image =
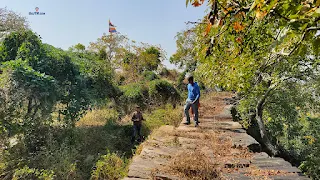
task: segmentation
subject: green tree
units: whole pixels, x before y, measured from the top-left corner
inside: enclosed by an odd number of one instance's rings
[[[128,45],[128,39],[126,36],[118,34],[110,34],[108,35],[104,33],[101,38],[98,38],[96,42],[91,42],[89,48],[91,51],[99,53],[100,58],[107,61],[109,63],[111,63],[114,67],[118,67],[122,59],[125,55],[126,49]]]
[[[252,123],[256,122],[259,129],[262,144],[267,148],[270,154],[275,155],[279,153],[278,149],[271,140],[265,124],[267,120],[265,119],[266,107],[271,103],[270,99],[277,94],[276,92],[286,89],[289,82],[294,82],[298,85],[305,81],[316,78],[318,74],[317,72],[319,52],[319,38],[316,32],[320,29],[317,24],[320,14],[317,3],[313,1],[297,1],[294,3],[288,0],[280,1],[243,1],[239,2],[235,1],[214,1],[209,1],[210,11],[208,15],[197,27],[197,34],[199,38],[198,46],[196,46],[197,58],[200,59],[200,64],[197,68],[198,75],[204,78],[207,84],[213,86],[217,84],[231,90],[236,90],[242,99],[240,103],[246,104],[243,112],[241,118]],[[187,0],[187,5],[190,1],[195,6],[201,5],[204,1],[191,0]]]
[[[0,47],[0,62],[2,61],[6,61],[15,60],[20,58],[32,61],[37,61],[40,55],[41,42],[39,36],[31,31],[29,30],[26,31],[24,30],[20,31],[18,31],[11,33],[8,35],[6,37],[3,41]]]
[[[158,67],[162,60],[160,49],[154,46],[150,46],[152,47],[148,47],[142,52],[141,52],[140,56],[139,61],[142,62],[143,69],[148,71],[152,71],[157,70]]]
[[[69,48],[69,51],[77,52],[82,53],[86,50],[86,48],[83,44],[79,43]]]
[[[128,77],[129,80],[137,82],[138,81],[142,78],[141,75],[144,71],[153,71],[157,70],[160,66],[163,60],[165,52],[159,47],[146,44],[142,43],[141,45],[132,45],[128,50],[127,48],[126,53],[122,61],[122,68],[126,73]]]
[[[197,63],[195,51],[194,49],[196,45],[196,40],[197,36],[196,32],[196,28],[191,28],[177,33],[176,38],[176,43],[177,49],[175,53],[170,58],[170,62],[176,65],[178,65],[179,68],[183,68],[186,72],[192,72],[195,70]]]

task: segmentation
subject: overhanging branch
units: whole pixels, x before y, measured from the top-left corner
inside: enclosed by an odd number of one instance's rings
[[[203,22],[197,22],[187,21],[189,22],[185,22],[185,24],[207,24],[209,23]]]
[[[291,51],[288,55],[288,56],[292,55],[295,50],[299,47],[305,38],[307,33],[308,32],[314,30],[320,30],[320,27],[310,27],[308,28],[304,31],[300,40],[297,44]]]

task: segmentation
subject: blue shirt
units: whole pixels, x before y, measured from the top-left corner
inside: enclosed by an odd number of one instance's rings
[[[188,99],[192,101],[199,99],[200,95],[200,89],[197,83],[196,82],[194,83],[192,84],[194,85],[188,84],[187,89],[188,87]]]

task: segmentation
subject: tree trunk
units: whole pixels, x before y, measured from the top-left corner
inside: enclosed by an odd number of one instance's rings
[[[266,147],[268,152],[271,156],[274,156],[278,154],[278,152],[277,148],[273,145],[272,144],[268,137],[267,133],[263,119],[263,109],[266,98],[272,89],[270,87],[267,92],[265,94],[259,101],[256,107],[256,116],[257,123],[259,127],[261,139]]]

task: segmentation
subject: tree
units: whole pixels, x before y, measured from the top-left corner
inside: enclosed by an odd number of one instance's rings
[[[140,60],[142,63],[143,69],[147,71],[152,71],[157,70],[158,67],[162,60],[160,49],[154,46],[150,46],[152,47],[147,47],[140,55]]]
[[[198,23],[198,29],[197,34],[199,38],[199,46],[196,47],[197,54],[197,58],[200,59],[200,64],[197,68],[198,75],[204,77],[207,84],[213,86],[217,84],[227,88],[229,90],[236,90],[242,99],[240,102],[246,104],[246,110],[242,117],[249,122],[256,122],[258,126],[262,144],[265,146],[271,155],[277,155],[279,152],[277,147],[272,142],[265,126],[266,106],[269,106],[270,101],[278,92],[287,88],[288,83],[294,83],[298,85],[311,79],[315,79],[318,75],[319,51],[319,36],[316,34],[319,29],[318,22],[320,18],[319,2],[309,1],[297,1],[293,2],[286,0],[280,2],[276,1],[241,1],[209,0],[210,12],[203,21]],[[200,6],[205,0],[187,0],[187,4],[192,1],[193,6]]]
[[[146,44],[142,43],[141,45],[133,45],[128,49],[127,49],[124,57],[121,64],[122,64],[122,68],[126,73],[129,78],[135,81],[137,81],[141,78],[139,78],[144,71],[156,71],[163,60],[165,52],[159,47]]]
[[[25,17],[23,17],[16,13],[6,8],[0,8],[0,41],[8,34],[11,32],[23,29],[28,29],[28,23]]]
[[[80,52],[84,52],[86,49],[86,48],[83,44],[79,43],[69,48],[70,51]]]
[[[41,48],[41,43],[40,39],[38,35],[29,30],[23,30],[19,31],[13,32],[6,36],[6,37],[3,41],[0,47],[0,62],[5,61],[16,60],[20,58],[28,60],[31,62],[37,61],[39,59],[41,52],[40,54]]]
[[[186,69],[186,72],[192,72],[196,69],[197,62],[195,58],[195,52],[194,48],[195,48],[197,42],[196,41],[197,36],[196,32],[196,28],[192,28],[177,33],[176,37],[176,41],[177,51],[170,58],[170,62],[176,65],[178,65],[179,68],[183,68],[183,66],[185,71]]]
[[[125,50],[128,45],[128,39],[126,36],[118,34],[110,34],[108,35],[104,33],[101,38],[98,38],[96,42],[91,42],[89,48],[89,50],[96,52],[100,54],[100,58],[102,58],[116,67],[118,66],[119,62],[123,58],[125,54]]]

